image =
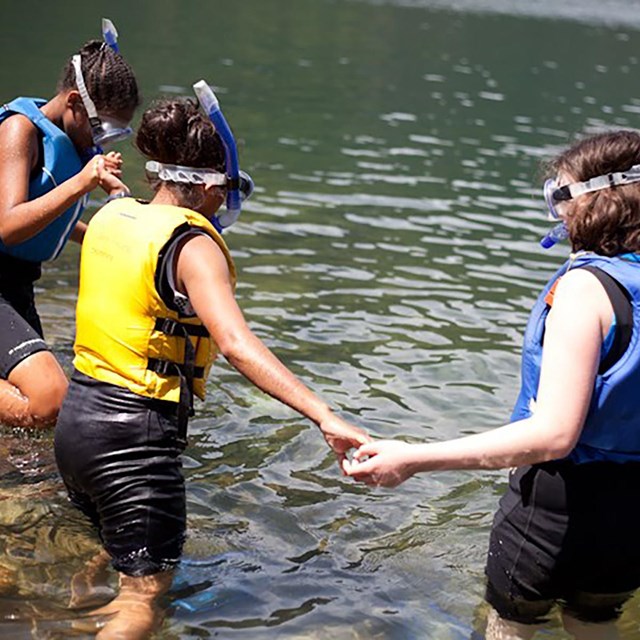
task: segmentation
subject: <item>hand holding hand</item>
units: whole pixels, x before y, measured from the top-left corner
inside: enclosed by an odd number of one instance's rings
[[[342,465],[344,473],[371,486],[382,486],[391,488],[397,486],[412,476],[415,472],[412,468],[414,444],[391,440],[382,440],[362,445],[355,453],[353,461],[343,460]]]
[[[96,155],[88,162],[79,174],[87,192],[91,191],[99,186],[108,194],[110,194],[121,191],[129,191],[127,187],[120,179],[122,162],[121,155],[116,152],[110,152],[105,155]]]
[[[337,456],[341,465],[346,459],[346,452],[352,448],[360,446],[372,440],[364,430],[343,420],[335,415],[331,413],[320,422],[319,426],[327,443]]]
[[[104,157],[104,169],[113,175],[119,177],[122,175],[122,166],[123,162],[121,152],[109,151]]]

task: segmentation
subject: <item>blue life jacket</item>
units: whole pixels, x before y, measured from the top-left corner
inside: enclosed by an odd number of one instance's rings
[[[590,265],[602,270],[616,280],[629,294],[632,309],[633,327],[629,345],[621,358],[606,371],[596,376],[594,388],[588,413],[578,443],[567,459],[580,463],[601,460],[621,462],[630,461],[640,461],[640,346],[638,342],[640,331],[640,264],[620,257],[610,258],[591,253],[579,254],[560,268],[545,287],[535,304],[531,313],[524,337],[521,374],[522,380],[520,392],[511,417],[512,422],[532,416],[532,403],[537,399],[545,322],[551,306],[545,302],[545,297],[559,277],[569,270]]]
[[[42,146],[43,152],[42,169],[31,177],[29,184],[29,201],[47,193],[60,184],[78,173],[83,168],[83,164],[70,138],[46,117],[39,109],[47,102],[45,100],[20,97],[0,107],[0,123],[15,113],[25,115],[42,133]],[[15,257],[35,262],[39,262],[56,258],[66,243],[88,200],[88,193],[61,214],[46,227],[30,239],[9,247],[0,241],[0,251]]]

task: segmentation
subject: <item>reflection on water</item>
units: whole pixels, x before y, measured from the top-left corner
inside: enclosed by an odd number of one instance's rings
[[[450,11],[492,13],[557,20],[576,21],[598,26],[621,26],[627,28],[640,26],[640,21],[634,3],[623,0],[605,0],[597,3],[578,0],[565,0],[560,6],[552,0],[539,0],[534,3],[527,0],[349,0],[353,2],[364,2],[375,5],[387,4],[400,7],[427,9],[446,9]]]
[[[521,333],[535,293],[566,255],[561,246],[542,253],[537,243],[547,230],[540,193],[541,165],[577,133],[637,125],[640,102],[633,89],[638,69],[638,19],[632,3],[617,0],[555,3],[493,0],[241,0],[238,15],[220,0],[200,4],[194,12],[173,1],[128,3],[114,0],[108,9],[121,34],[121,46],[140,75],[146,99],[183,93],[202,76],[212,81],[241,144],[241,162],[256,180],[257,190],[228,239],[240,273],[239,300],[253,328],[297,374],[345,414],[378,435],[420,440],[470,433],[504,422],[517,392]],[[484,558],[492,515],[506,482],[503,472],[442,472],[413,480],[396,492],[359,487],[342,477],[317,430],[249,386],[234,370],[219,362],[211,376],[208,401],[198,409],[186,455],[190,537],[172,588],[165,598],[161,638],[456,639],[483,636],[487,610],[482,603]],[[100,622],[88,614],[114,597],[114,576],[90,564],[100,546],[91,530],[67,505],[52,466],[49,436],[37,440],[5,437],[0,466],[0,636],[11,638],[91,637]],[[74,2],[10,15],[13,26],[0,40],[0,51],[16,63],[0,69],[4,95],[50,93],[59,63],[98,23],[94,6]],[[38,293],[46,334],[67,371],[70,367],[78,251],[74,246],[42,276]],[[140,159],[126,147],[127,180],[137,194],[146,194]],[[637,638],[640,614],[637,598],[627,606],[619,625],[623,638]],[[556,617],[543,637],[567,638]]]

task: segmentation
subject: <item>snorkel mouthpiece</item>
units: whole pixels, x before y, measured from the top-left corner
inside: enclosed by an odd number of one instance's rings
[[[114,52],[119,53],[119,48],[117,42],[118,37],[118,33],[113,23],[110,19],[106,18],[102,18],[102,33],[104,41]]]
[[[192,86],[200,104],[210,119],[222,141],[225,148],[225,159],[227,178],[227,194],[226,205],[227,211],[216,216],[218,222],[223,229],[236,222],[241,212],[241,203],[243,199],[241,195],[241,178],[239,169],[237,148],[233,134],[219,107],[219,103],[213,91],[205,80],[201,80]],[[253,184],[250,178],[244,173],[245,183],[247,178],[251,185],[250,194]]]
[[[540,246],[544,249],[549,249],[559,242],[566,240],[569,236],[569,231],[564,222],[560,222],[553,227],[540,241]]]

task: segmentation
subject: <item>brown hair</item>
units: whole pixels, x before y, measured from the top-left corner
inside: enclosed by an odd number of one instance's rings
[[[612,256],[627,252],[640,252],[640,183],[625,184],[585,194],[567,202],[566,222],[574,251],[585,250],[608,256]],[[596,176],[628,170],[632,166],[640,163],[640,133],[628,129],[595,135],[582,140],[564,152],[550,164],[550,174],[555,177],[562,172],[572,181],[585,181]]]
[[[225,171],[225,152],[222,142],[209,118],[202,113],[195,101],[188,99],[165,99],[156,102],[144,112],[134,143],[141,153],[149,159],[163,163],[181,165],[196,168],[206,168],[221,172]],[[187,207],[196,209],[203,194],[192,185],[180,183],[164,182]],[[156,191],[159,187],[161,181],[150,179],[151,187]]]
[[[121,111],[134,110],[141,102],[135,75],[132,69],[122,56],[100,40],[90,40],[80,49],[82,74],[90,97],[94,103],[97,111],[105,111],[113,115]],[[58,92],[77,88],[75,70],[70,57],[64,66],[57,88]]]

